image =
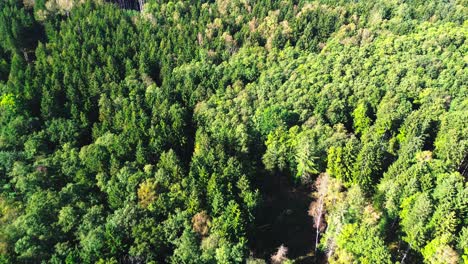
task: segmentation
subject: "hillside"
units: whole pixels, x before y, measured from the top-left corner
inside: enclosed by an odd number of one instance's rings
[[[297,1],[251,0],[182,1],[148,0],[144,1],[60,0],[1,0],[0,5],[0,263],[260,263],[468,263],[468,1],[372,0],[353,1],[335,0]]]

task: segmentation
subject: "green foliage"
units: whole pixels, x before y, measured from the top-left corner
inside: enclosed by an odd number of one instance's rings
[[[359,146],[359,141],[354,137],[347,140],[345,146],[333,146],[329,148],[327,160],[328,159],[327,172],[334,177],[341,180],[344,184],[349,186],[353,183],[355,183],[353,177],[353,169],[352,165],[355,163],[357,150]]]
[[[407,198],[403,201],[401,205],[402,209],[400,213],[402,228],[406,235],[404,238],[406,242],[410,244],[414,248],[418,249],[425,244],[427,229],[427,223],[431,214],[433,209],[431,201],[428,196],[424,193],[418,193],[414,195]]]
[[[0,263],[245,263],[264,263],[283,242],[290,249],[289,261],[302,261],[309,253],[293,247],[318,248],[314,255],[327,258],[330,263],[456,263],[468,259],[467,235],[468,115],[466,55],[466,3],[462,1],[267,1],[165,1],[147,0],[141,12],[119,8],[133,6],[129,1],[5,0],[0,2]],[[311,210],[320,246],[306,245],[313,233],[296,235],[292,226],[280,226],[292,237],[273,237],[284,219],[306,214],[302,206],[311,183],[316,182]],[[290,200],[297,201],[302,213],[292,212],[292,207]],[[264,220],[277,210],[284,213]]]
[[[19,51],[24,52],[34,46],[35,42],[40,35],[40,26],[34,19],[31,10],[24,6],[22,1],[7,0],[0,3],[0,33],[2,37],[0,44],[5,50],[9,50],[15,52]]]
[[[391,263],[391,260],[389,252],[375,227],[369,227],[365,225],[360,225],[359,227],[355,224],[346,224],[343,228],[337,240],[337,245],[353,255],[355,260],[360,263]]]
[[[277,128],[281,126],[285,126],[286,127],[290,125],[296,123],[297,119],[294,114],[287,111],[276,106],[277,107],[270,107],[261,112],[258,109],[257,112],[259,117],[257,122],[258,126],[258,130],[265,136],[269,134]]]
[[[354,129],[355,133],[359,134],[363,134],[367,131],[370,126],[372,121],[370,117],[370,110],[368,105],[364,103],[360,103],[353,112],[353,117],[354,123],[353,121]]]
[[[174,251],[171,261],[175,263],[200,263],[200,251],[199,247],[197,243],[197,239],[194,233],[186,229],[182,235],[179,239],[178,246]]]
[[[467,124],[468,122],[466,113],[468,110],[468,100],[463,100],[465,101],[453,102],[450,111],[442,116],[442,121],[440,131],[437,135],[435,145],[439,158],[445,161],[447,165],[463,173],[467,171],[467,164],[468,140],[466,136],[468,128]]]

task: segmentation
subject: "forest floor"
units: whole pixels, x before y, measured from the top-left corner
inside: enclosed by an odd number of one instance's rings
[[[262,191],[263,195],[263,205],[257,215],[255,237],[251,237],[253,256],[256,258],[269,259],[272,254],[282,245],[288,248],[287,258],[296,260],[296,263],[317,263],[314,256],[315,238],[315,230],[313,226],[313,219],[308,214],[308,207],[312,200],[311,196],[312,190],[311,186],[296,184],[289,179],[293,178],[278,174],[273,176],[276,179],[265,180],[265,187]]]

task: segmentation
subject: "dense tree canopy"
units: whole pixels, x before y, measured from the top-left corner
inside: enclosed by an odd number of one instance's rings
[[[0,263],[323,263],[324,259],[331,263],[457,263],[468,262],[468,29],[466,1],[359,1],[317,0],[313,1],[229,0],[203,1],[127,0],[0,0]]]

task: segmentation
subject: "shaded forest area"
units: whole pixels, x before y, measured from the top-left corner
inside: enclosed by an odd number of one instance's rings
[[[313,1],[233,0],[199,1],[131,0],[0,0],[0,263],[252,263],[377,263],[468,263],[468,29],[466,0],[442,1],[371,1],[317,0]]]
[[[143,9],[142,8],[144,4],[147,1],[143,0],[107,0],[108,2],[117,4],[120,8],[131,10],[135,10],[139,11]]]

